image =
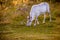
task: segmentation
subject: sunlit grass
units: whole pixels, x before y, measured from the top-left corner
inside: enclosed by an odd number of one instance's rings
[[[44,24],[42,23],[43,19],[43,16],[39,16],[38,19],[40,24],[35,26],[33,24],[35,23],[33,22],[31,26],[26,26],[27,17],[26,19],[27,15],[28,12],[26,10],[26,12],[23,16],[22,12],[23,13],[25,12],[18,10],[19,11],[15,12],[16,9],[14,8],[10,8],[12,9],[9,9],[5,12],[7,13],[4,18],[9,17],[7,18],[11,20],[8,21],[12,20],[11,21],[10,23],[0,23],[0,32],[1,36],[0,34],[1,40],[60,40],[60,19],[58,15],[60,15],[60,12],[55,11],[57,10],[52,10],[52,14],[51,12],[52,18],[52,22],[49,22],[49,17],[46,18],[46,23]],[[15,15],[16,13],[18,15],[16,16]],[[14,15],[15,17],[11,16]],[[30,9],[29,8],[29,10],[30,10]],[[58,16],[58,17],[57,18],[57,16]]]

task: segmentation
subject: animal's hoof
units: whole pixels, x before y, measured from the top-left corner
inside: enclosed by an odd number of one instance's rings
[[[36,23],[39,25],[39,22]]]
[[[45,24],[45,22],[42,23]]]
[[[27,25],[25,26],[29,26],[31,25]]]
[[[52,22],[51,19],[50,22]]]
[[[36,26],[36,24],[33,25]]]
[[[30,25],[25,25],[28,26]]]

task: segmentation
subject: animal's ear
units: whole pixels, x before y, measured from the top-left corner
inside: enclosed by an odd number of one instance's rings
[[[27,16],[27,19],[29,19],[29,16]]]

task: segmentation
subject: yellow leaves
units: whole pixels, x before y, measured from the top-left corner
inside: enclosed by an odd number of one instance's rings
[[[27,4],[29,3],[29,0],[13,0],[12,4],[13,2],[13,5],[22,4],[22,3]]]
[[[28,4],[29,0],[23,0],[24,5],[25,4]]]
[[[18,1],[17,0],[12,2],[14,3],[12,4],[17,5]]]

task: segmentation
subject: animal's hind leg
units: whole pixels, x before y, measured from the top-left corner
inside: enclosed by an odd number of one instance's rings
[[[46,14],[44,12],[44,16],[43,23],[45,23],[46,18]]]
[[[51,14],[49,10],[48,11],[50,19],[50,23],[52,21]]]

